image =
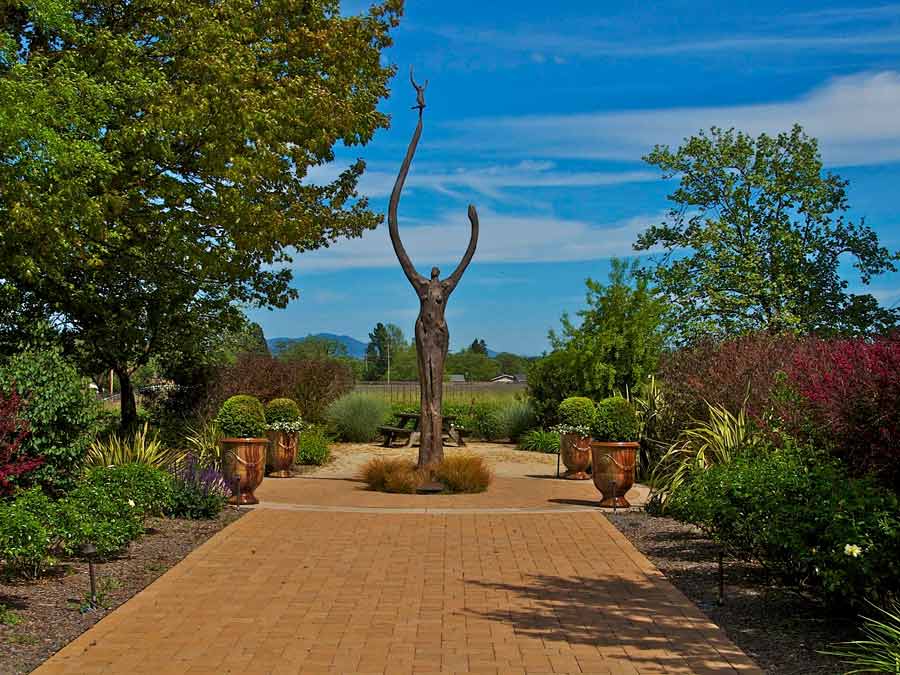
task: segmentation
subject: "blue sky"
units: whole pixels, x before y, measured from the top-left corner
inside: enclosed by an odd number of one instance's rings
[[[401,234],[414,262],[424,272],[436,263],[447,275],[464,252],[468,239],[467,203],[477,205],[483,230],[475,258],[448,306],[452,350],[483,337],[491,348],[536,355],[547,348],[546,334],[564,311],[574,312],[583,305],[585,277],[606,278],[610,256],[628,256],[637,233],[660,219],[672,186],[639,159],[656,143],[678,144],[681,139],[711,125],[775,134],[798,122],[820,140],[825,165],[850,180],[849,197],[853,217],[864,216],[891,250],[900,247],[900,4],[853,2],[604,2],[573,0],[555,4],[530,0],[467,1],[407,0],[406,13],[386,58],[400,67],[390,99],[381,108],[392,115],[392,126],[363,148],[339,149],[335,165],[316,168],[311,178],[327,179],[357,156],[369,163],[359,187],[381,213],[415,124],[414,95],[405,74],[414,63],[418,79],[429,79],[425,129],[400,208]],[[270,337],[334,331],[364,340],[376,321],[395,322],[410,336],[419,306],[399,267],[384,225],[362,237],[294,258],[295,283],[301,297],[284,310],[251,312]],[[876,278],[867,289],[889,307],[900,301],[900,273]],[[362,11],[366,2],[343,2],[346,12]]]

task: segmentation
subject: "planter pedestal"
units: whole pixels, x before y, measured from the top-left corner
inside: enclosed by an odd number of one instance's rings
[[[271,477],[286,478],[292,477],[291,468],[296,456],[298,441],[298,434],[280,431],[268,431],[269,447],[266,464],[266,475]]]
[[[561,459],[567,470],[564,474],[563,478],[574,480],[586,480],[591,477],[585,472],[591,466],[592,456],[590,437],[582,437],[576,434],[562,434],[560,447]]]
[[[221,438],[223,472],[232,487],[233,496],[228,500],[230,504],[239,505],[257,504],[258,500],[254,494],[255,489],[259,486],[263,479],[269,442],[267,438]]]
[[[600,507],[617,508],[625,508],[631,505],[624,496],[634,484],[635,464],[639,442],[604,442],[592,441],[591,447],[593,470],[593,479],[595,486],[601,493]]]

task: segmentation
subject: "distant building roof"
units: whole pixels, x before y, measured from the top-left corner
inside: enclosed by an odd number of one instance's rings
[[[466,379],[464,374],[451,374],[449,377],[449,381],[452,382],[466,382]]]
[[[515,381],[521,383],[526,383],[527,381],[527,374],[522,373],[514,375]]]
[[[509,374],[500,374],[492,378],[490,381],[493,382],[511,383],[516,382],[516,376]]]

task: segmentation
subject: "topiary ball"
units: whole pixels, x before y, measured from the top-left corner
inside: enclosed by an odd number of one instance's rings
[[[250,395],[236,395],[225,401],[219,411],[216,420],[223,436],[235,438],[260,437],[265,433],[266,423],[265,411],[259,399]]]
[[[602,442],[623,442],[639,440],[639,419],[633,405],[620,395],[604,399],[597,403],[595,416],[591,429],[594,440]]]
[[[269,401],[265,407],[265,417],[268,424],[280,422],[292,422],[297,421],[300,417],[300,412],[299,407],[293,399],[287,398],[279,398]]]
[[[561,424],[576,427],[581,427],[590,428],[593,423],[596,412],[596,407],[593,401],[586,397],[570,397],[563,400],[558,407],[558,416]]]

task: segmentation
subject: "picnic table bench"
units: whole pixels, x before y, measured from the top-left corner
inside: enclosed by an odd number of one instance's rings
[[[419,428],[421,419],[419,413],[398,413],[399,425],[395,426],[386,425],[380,426],[379,430],[384,436],[384,447],[391,447],[394,441],[399,438],[406,438],[406,447],[411,446],[420,438]],[[450,415],[442,417],[442,433],[459,447],[465,446],[463,431],[455,426],[456,416]]]

